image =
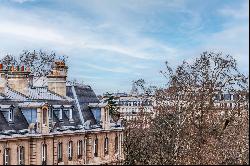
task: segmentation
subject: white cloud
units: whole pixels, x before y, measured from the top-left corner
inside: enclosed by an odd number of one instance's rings
[[[68,45],[73,44],[67,40],[62,34],[58,33],[52,29],[45,27],[37,27],[34,25],[23,25],[19,23],[15,22],[5,21],[1,21],[0,24],[0,33],[7,35],[15,36],[15,37],[30,41],[31,40],[39,42],[48,42]]]
[[[99,65],[89,64],[85,64],[85,65],[94,69],[95,69],[108,72],[119,73],[129,73],[131,72],[130,69],[125,68],[121,67],[116,67],[110,68],[101,66],[101,64]]]
[[[22,4],[22,3],[34,1],[35,0],[10,0],[10,1]]]

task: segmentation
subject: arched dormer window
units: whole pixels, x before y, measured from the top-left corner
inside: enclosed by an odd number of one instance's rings
[[[43,107],[42,110],[42,114],[43,120],[42,121],[45,126],[47,123],[48,112],[48,108],[47,107]]]

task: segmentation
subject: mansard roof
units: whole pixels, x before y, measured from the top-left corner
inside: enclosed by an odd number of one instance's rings
[[[4,116],[2,111],[0,111],[0,131],[1,133],[7,130],[13,130],[17,132],[21,130],[26,130],[29,128],[29,124],[22,111],[22,109],[27,109],[38,108],[44,105],[45,103],[52,106],[64,106],[72,108],[72,114],[73,122],[70,122],[65,112],[64,111],[61,121],[53,112],[53,122],[55,122],[53,129],[73,126],[77,128],[78,127],[83,125],[83,123],[89,120],[91,121],[91,125],[96,125],[96,120],[89,106],[88,107],[89,103],[98,103],[100,102],[93,90],[90,86],[86,85],[78,84],[70,82],[67,82],[66,91],[66,96],[61,96],[49,90],[45,83],[41,80],[37,80],[35,86],[28,88],[25,94],[18,92],[7,86],[5,87],[4,92],[0,93],[0,107],[2,106],[6,107],[13,105],[14,107],[14,122],[9,123]],[[44,86],[37,86],[38,84]]]
[[[75,102],[77,108],[80,109],[83,117],[84,122],[87,122],[85,121],[90,120],[92,125],[96,124],[96,121],[93,114],[91,110],[88,106],[89,103],[96,103],[100,102],[91,87],[86,85],[82,85],[71,83],[68,82],[67,89],[67,96],[71,97],[71,98],[75,99],[76,104]],[[80,108],[77,107],[79,106]]]

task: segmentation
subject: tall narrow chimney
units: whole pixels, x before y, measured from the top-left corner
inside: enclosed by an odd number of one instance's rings
[[[66,86],[67,70],[68,68],[63,61],[56,61],[53,66],[51,73],[47,76],[48,80],[48,88],[49,90],[54,92],[62,96],[66,96]]]

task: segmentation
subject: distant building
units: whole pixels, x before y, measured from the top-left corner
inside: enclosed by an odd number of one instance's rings
[[[121,119],[132,120],[136,120],[139,116],[143,114],[144,115],[154,116],[154,108],[156,103],[153,95],[149,96],[136,94],[118,93],[113,93],[115,94],[111,94],[115,97],[115,99],[118,109],[117,111],[120,112],[121,118],[120,116]],[[104,100],[107,98],[105,97],[102,99]]]
[[[47,77],[43,78],[33,78],[30,71],[23,66],[19,67],[12,66],[6,67],[0,64],[0,165],[53,165],[74,164],[78,165],[89,164],[111,164],[120,163],[123,159],[122,141],[123,139],[123,130],[122,126],[110,123],[109,111],[105,104],[101,104],[90,86],[82,85],[66,81],[67,75],[67,66],[62,62],[55,62],[53,69]]]

